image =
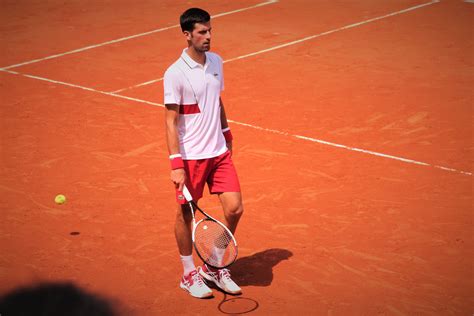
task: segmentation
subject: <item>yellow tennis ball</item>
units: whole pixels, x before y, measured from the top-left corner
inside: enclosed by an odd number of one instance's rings
[[[60,194],[56,196],[55,199],[55,203],[60,204],[64,204],[66,201],[66,197],[63,195]]]

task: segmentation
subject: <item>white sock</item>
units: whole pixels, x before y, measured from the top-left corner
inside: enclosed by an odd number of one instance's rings
[[[185,276],[196,269],[192,255],[186,256],[180,255],[181,261],[183,265],[184,273]]]

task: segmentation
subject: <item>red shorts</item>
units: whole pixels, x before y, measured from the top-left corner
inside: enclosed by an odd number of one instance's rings
[[[231,158],[231,154],[229,150],[223,154],[214,158],[195,160],[183,160],[187,177],[186,186],[190,192],[194,201],[198,201],[203,195],[204,186],[207,183],[211,194],[216,194],[226,192],[240,192],[240,186],[237,174]],[[181,191],[176,190],[176,199],[179,204],[185,204],[186,202]]]

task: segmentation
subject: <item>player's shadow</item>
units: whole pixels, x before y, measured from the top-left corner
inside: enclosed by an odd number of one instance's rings
[[[250,256],[239,258],[230,268],[234,281],[240,286],[268,286],[272,283],[273,277],[273,267],[275,266],[283,260],[287,260],[294,254],[290,251],[285,249],[273,248],[260,252],[256,253]]]

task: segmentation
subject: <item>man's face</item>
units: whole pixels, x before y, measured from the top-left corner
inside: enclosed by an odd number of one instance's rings
[[[210,50],[211,34],[211,26],[210,21],[205,23],[195,23],[194,28],[192,32],[185,32],[187,39],[191,44],[195,50],[201,52],[205,52]]]

